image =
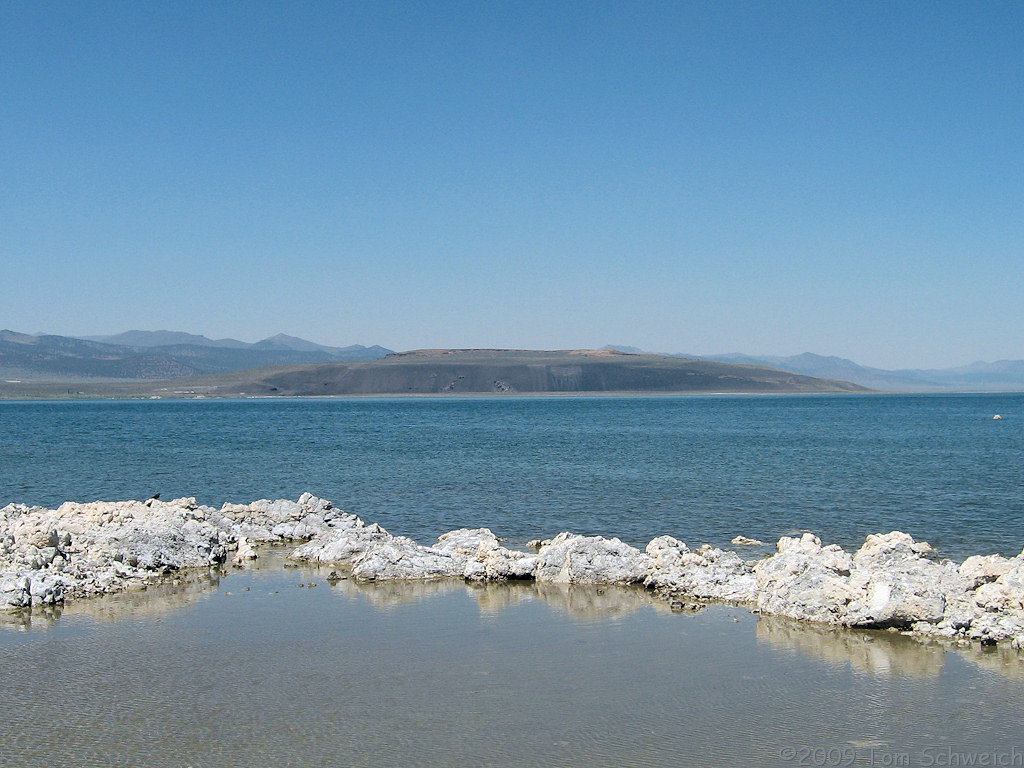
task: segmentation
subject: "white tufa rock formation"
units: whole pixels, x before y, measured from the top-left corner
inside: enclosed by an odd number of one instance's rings
[[[871,535],[853,556],[836,545],[824,546],[813,534],[779,539],[775,554],[756,561],[744,561],[737,553],[704,545],[695,550],[669,535],[653,539],[644,552],[615,538],[560,533],[553,538],[531,542],[536,554],[506,548],[487,528],[454,530],[427,547],[334,508],[330,502],[307,493],[296,500],[260,500],[247,504],[224,504],[220,509],[198,505],[194,499],[67,503],[54,510],[15,504],[0,508],[0,610],[29,609],[87,596],[143,587],[178,569],[220,567],[229,561],[240,567],[258,555],[258,544],[302,542],[290,555],[294,560],[343,566],[356,581],[421,580],[460,578],[476,583],[530,578],[540,585],[640,584],[671,600],[685,598],[752,605],[762,613],[841,626],[896,629],[918,635],[1024,646],[1024,553],[1012,559],[995,555],[970,557],[961,564],[935,560],[930,547],[901,532]]]

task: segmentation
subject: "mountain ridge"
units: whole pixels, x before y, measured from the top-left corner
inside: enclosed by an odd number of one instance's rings
[[[203,335],[177,331],[162,330],[154,331],[130,330],[118,334],[103,336],[89,336],[71,337],[102,343],[134,347],[144,347],[148,348],[164,346],[190,345],[235,348],[244,348],[250,346],[245,342],[230,338],[218,339],[211,339]]]
[[[117,380],[155,380],[221,374],[264,367],[378,360],[395,354],[423,356],[431,350],[397,353],[378,345],[329,346],[281,333],[250,343],[231,338],[214,339],[198,334],[167,330],[151,331],[133,330],[109,336],[61,336],[53,334],[27,334],[5,329],[0,332],[0,376],[40,381]],[[987,391],[1024,391],[1024,360],[976,361],[966,365],[942,369],[884,369],[864,366],[846,358],[807,352],[791,356],[773,356],[738,353],[699,355],[684,353],[657,353],[664,357],[763,367],[811,377],[849,382],[874,390],[900,392]],[[627,355],[649,355],[635,346],[609,345],[600,350],[570,351],[574,354],[614,351]],[[448,356],[460,350],[435,350]]]
[[[50,334],[32,335],[3,329],[0,333],[0,375],[9,378],[24,378],[41,381],[136,380],[159,380],[222,373],[274,365],[286,365],[379,359],[392,351],[379,346],[327,347],[293,337],[271,337],[268,344],[249,344],[231,339],[212,340],[204,336],[171,331],[131,331],[111,337],[73,337]],[[110,343],[102,338],[129,339],[143,343],[136,344]]]
[[[110,336],[89,336],[69,337],[102,343],[136,347],[150,348],[188,345],[227,348],[248,349],[287,349],[300,352],[322,352],[332,355],[342,355],[346,353],[357,353],[366,350],[380,351],[382,356],[392,351],[378,345],[368,347],[358,344],[341,347],[320,344],[302,338],[279,333],[256,342],[245,342],[233,338],[213,339],[203,335],[177,331],[160,330],[156,331],[131,330]]]

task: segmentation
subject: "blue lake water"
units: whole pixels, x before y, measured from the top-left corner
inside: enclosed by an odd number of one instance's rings
[[[275,400],[0,402],[0,501],[52,506],[67,500],[194,496],[203,504],[297,496],[308,490],[396,533],[426,540],[457,526],[487,526],[513,543],[565,531],[619,536],[637,545],[666,532],[695,545],[706,541],[721,546],[738,533],[772,542],[779,536],[809,529],[826,541],[856,548],[867,534],[900,529],[931,542],[945,556],[959,558],[975,553],[1019,554],[1024,541],[1024,394],[892,396],[471,398]]]

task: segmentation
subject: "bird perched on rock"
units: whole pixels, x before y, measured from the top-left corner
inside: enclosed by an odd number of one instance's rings
[[[144,503],[147,507],[152,505],[152,502],[159,499],[161,494],[158,492],[144,501]]]

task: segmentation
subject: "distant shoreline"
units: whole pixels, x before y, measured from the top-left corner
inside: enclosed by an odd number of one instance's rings
[[[858,397],[889,396],[991,396],[1024,395],[1024,391],[1017,390],[995,391],[932,391],[798,392],[714,391],[700,392],[680,391],[672,392],[623,390],[619,391],[496,392],[424,393],[373,393],[314,395],[189,394],[156,396],[121,394],[86,394],[75,396],[42,394],[38,395],[0,393],[0,402],[26,402],[159,401],[235,401],[340,400],[392,399],[515,399],[618,398],[656,398],[763,397],[854,396]]]
[[[257,401],[312,400],[418,399],[554,399],[577,398],[646,398],[713,397],[782,397],[904,395],[1024,394],[1020,392],[1013,393],[925,392],[916,393],[896,392],[744,392],[730,391],[708,392],[588,391],[578,392],[561,391],[557,392],[491,392],[439,393],[371,393],[324,395],[246,395],[242,394],[145,396],[141,395],[81,395],[76,397],[43,395],[35,396],[10,396],[0,392],[0,402],[44,402],[132,401],[137,402],[181,401],[231,401],[248,400]]]

